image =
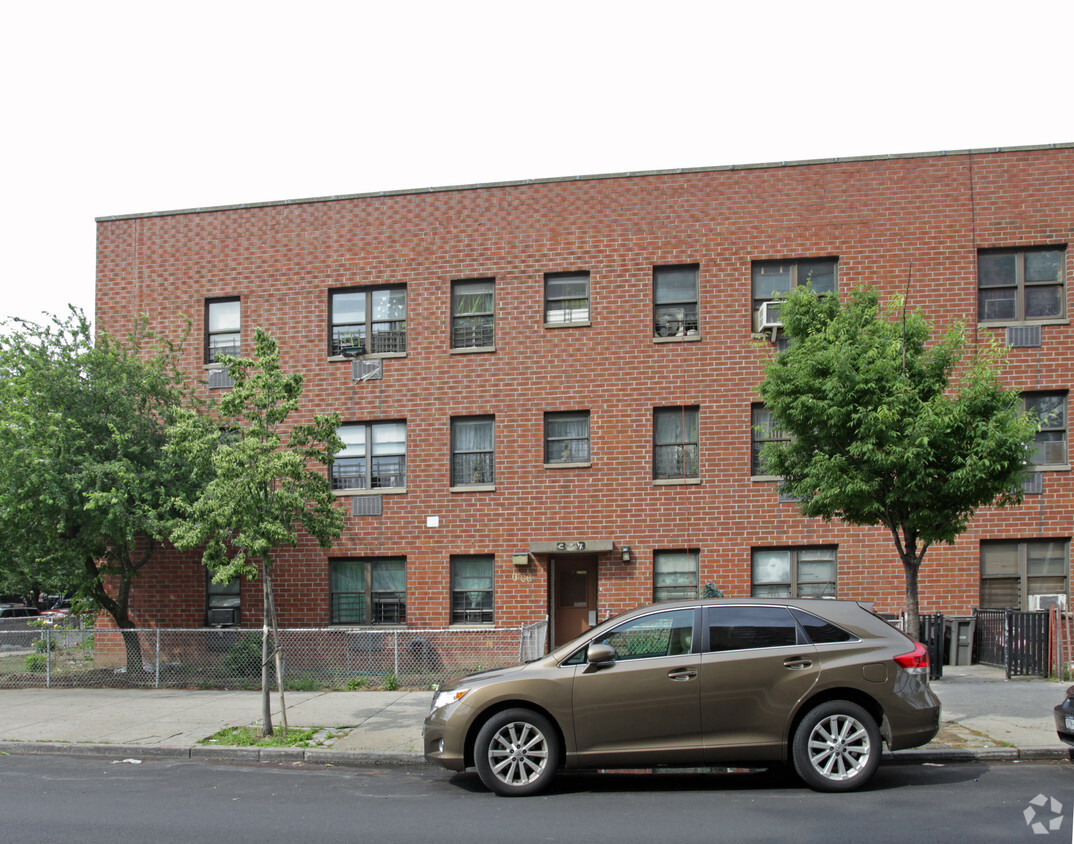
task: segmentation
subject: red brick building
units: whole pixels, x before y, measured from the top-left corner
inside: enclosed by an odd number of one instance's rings
[[[276,583],[282,624],[516,625],[549,616],[557,641],[585,624],[636,604],[714,586],[727,595],[828,594],[875,601],[884,612],[903,608],[903,575],[889,533],[802,519],[751,462],[765,419],[755,397],[767,344],[754,335],[779,315],[764,303],[806,277],[844,293],[861,282],[879,286],[886,296],[904,291],[938,330],[962,318],[975,344],[995,335],[1013,345],[1005,378],[1048,417],[1023,506],[981,512],[955,546],[930,549],[921,572],[921,610],[963,614],[978,605],[1034,605],[1068,596],[1074,491],[1068,457],[1067,396],[1074,372],[1074,334],[1068,316],[1074,230],[1074,145],[672,171],[419,190],[102,218],[98,222],[97,320],[101,327],[119,333],[145,312],[154,328],[178,336],[189,317],[197,339],[187,349],[186,366],[219,387],[212,355],[235,346],[249,356],[255,326],[267,328],[280,343],[285,368],[307,376],[302,413],[340,411],[348,445],[334,469],[347,529],[329,552],[307,542],[279,558]],[[198,556],[169,553],[136,583],[133,614],[142,625],[194,626],[228,620],[236,603],[243,624],[260,623],[259,588],[244,583],[231,595],[209,594]]]

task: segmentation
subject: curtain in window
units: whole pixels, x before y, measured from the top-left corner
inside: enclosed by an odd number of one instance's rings
[[[454,447],[456,452],[468,452],[493,451],[493,432],[491,420],[485,419],[458,419],[454,421],[453,428]]]
[[[558,414],[547,417],[547,447],[546,462],[589,462],[589,416],[586,412],[577,414]]]
[[[698,551],[663,551],[657,553],[654,560],[654,600],[658,601],[696,598],[697,594],[698,576]]]
[[[406,592],[406,576],[405,561],[379,561],[373,564],[371,582],[371,588],[373,592]]]

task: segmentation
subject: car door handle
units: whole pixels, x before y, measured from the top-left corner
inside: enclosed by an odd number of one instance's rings
[[[696,678],[697,674],[696,670],[688,668],[679,668],[668,671],[668,677],[674,681],[687,681]]]
[[[784,666],[789,669],[802,669],[811,667],[812,663],[812,660],[804,657],[790,657],[784,660]]]

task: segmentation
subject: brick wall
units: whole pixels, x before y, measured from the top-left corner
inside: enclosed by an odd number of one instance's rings
[[[909,301],[939,329],[965,319],[976,343],[997,331],[976,326],[976,249],[1068,243],[1074,233],[1074,149],[1066,147],[642,175],[428,191],[99,220],[96,318],[102,328],[121,333],[144,311],[156,330],[179,337],[188,317],[194,326],[185,364],[201,375],[204,299],[241,296],[243,353],[252,354],[253,327],[262,325],[280,342],[284,366],[307,376],[302,415],[337,410],[346,421],[407,420],[407,493],[385,496],[380,517],[348,517],[345,533],[329,552],[308,541],[280,554],[275,582],[282,625],[328,624],[329,556],[403,555],[407,558],[408,619],[412,625],[448,623],[449,556],[495,553],[497,622],[514,625],[548,613],[548,557],[516,570],[510,555],[540,541],[611,538],[616,550],[599,558],[599,617],[651,599],[654,550],[699,548],[701,584],[712,581],[728,596],[749,595],[752,547],[837,544],[839,596],[873,600],[886,612],[903,607],[903,574],[890,536],[881,528],[863,529],[802,519],[775,495],[773,484],[750,478],[750,409],[766,352],[751,340],[751,261],[837,256],[840,291],[868,282],[889,295],[909,289]],[[966,613],[978,600],[981,539],[1069,537],[1073,529],[1070,472],[1048,472],[1041,495],[1012,510],[983,510],[955,546],[930,549],[920,578],[921,610]],[[350,363],[327,360],[329,289],[387,283],[407,285],[407,355],[384,360],[384,379],[352,383]],[[201,625],[205,578],[196,555],[170,554],[139,578],[133,602],[140,624]],[[679,405],[700,407],[700,484],[660,486],[652,481],[652,408]],[[700,341],[656,342],[652,336],[652,273],[654,265],[698,264]],[[450,418],[475,414],[495,414],[496,480],[494,492],[449,492]],[[451,280],[495,277],[496,351],[452,355],[449,349]],[[1074,364],[1071,326],[1044,325],[1042,348],[1012,350],[1007,381],[1021,389],[1068,389]],[[545,469],[542,455],[543,413],[587,409],[591,412],[592,462],[588,468]],[[591,325],[547,329],[543,322],[543,274],[579,270],[591,273]],[[243,597],[244,623],[259,622],[259,585],[246,585]],[[632,547],[633,561],[622,563],[620,545]],[[1069,251],[1065,277],[1074,278]]]

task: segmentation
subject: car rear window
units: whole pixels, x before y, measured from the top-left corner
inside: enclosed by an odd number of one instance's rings
[[[791,610],[794,616],[805,631],[811,641],[815,644],[836,643],[856,640],[858,637],[842,628],[811,613],[796,608]]]

